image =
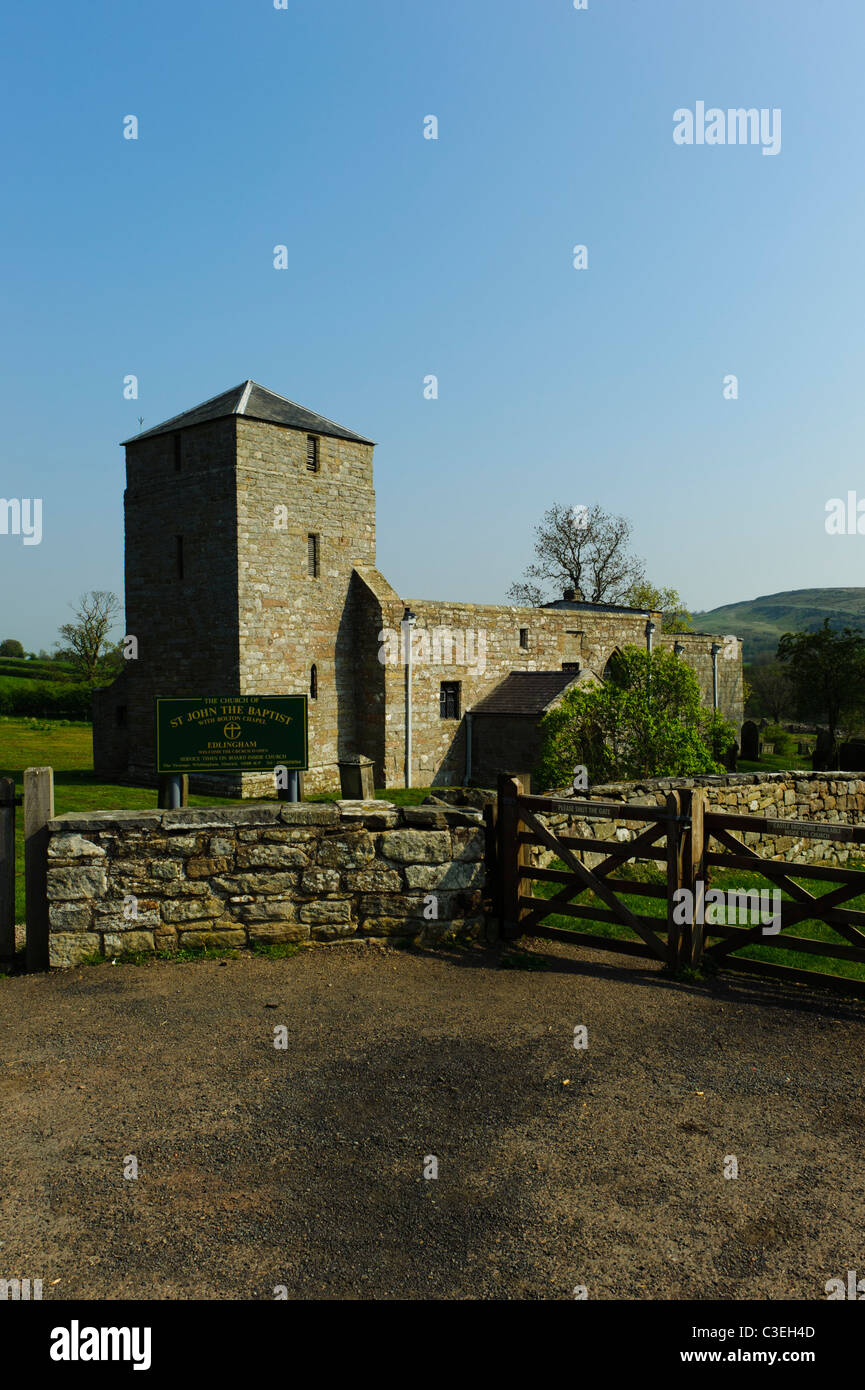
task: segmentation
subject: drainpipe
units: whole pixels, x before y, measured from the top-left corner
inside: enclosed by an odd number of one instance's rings
[[[407,789],[411,786],[412,752],[412,632],[416,622],[416,615],[406,606],[401,624],[405,657],[406,683],[406,725],[405,748],[405,785]]]
[[[464,780],[466,787],[470,783],[472,768],[472,713],[467,711],[465,716],[466,734],[466,744],[465,773]]]
[[[719,643],[712,643],[711,651],[713,674],[713,708],[716,713],[719,705],[718,672],[718,666],[717,664],[718,656],[722,649]]]
[[[647,620],[645,630],[647,654],[650,660],[652,654],[653,646],[653,637],[656,626],[650,618]],[[647,695],[651,695],[651,664],[649,659],[647,674]]]

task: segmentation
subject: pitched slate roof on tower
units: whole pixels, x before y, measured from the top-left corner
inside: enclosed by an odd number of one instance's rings
[[[247,381],[122,442],[128,444],[210,421],[234,415],[280,425],[304,432],[323,435],[371,445],[372,441],[322,416],[299,405],[251,380]]]
[[[470,709],[472,714],[540,716],[578,677],[574,671],[543,671],[539,672],[511,672],[487,695]]]

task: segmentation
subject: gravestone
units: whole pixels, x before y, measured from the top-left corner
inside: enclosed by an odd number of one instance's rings
[[[750,720],[742,724],[741,733],[740,755],[742,759],[750,761],[758,761],[760,756],[760,740],[758,727],[754,721]]]
[[[821,771],[836,770],[838,763],[838,749],[837,744],[827,730],[819,730],[812,756],[812,769]]]

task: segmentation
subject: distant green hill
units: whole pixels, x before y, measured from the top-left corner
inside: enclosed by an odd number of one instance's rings
[[[774,658],[779,638],[786,632],[815,631],[827,617],[834,628],[848,626],[865,631],[865,587],[819,588],[788,591],[723,606],[710,611],[692,614],[694,630],[737,635],[743,639],[745,664]]]

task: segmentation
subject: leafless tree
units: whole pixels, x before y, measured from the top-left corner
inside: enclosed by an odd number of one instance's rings
[[[597,504],[591,507],[576,507],[555,503],[547,511],[535,532],[535,562],[527,567],[524,580],[510,586],[508,597],[518,603],[537,606],[543,603],[552,589],[558,599],[564,587],[574,588],[589,602],[626,603],[629,589],[644,579],[642,562],[629,551],[631,525],[626,519],[606,512]]]

